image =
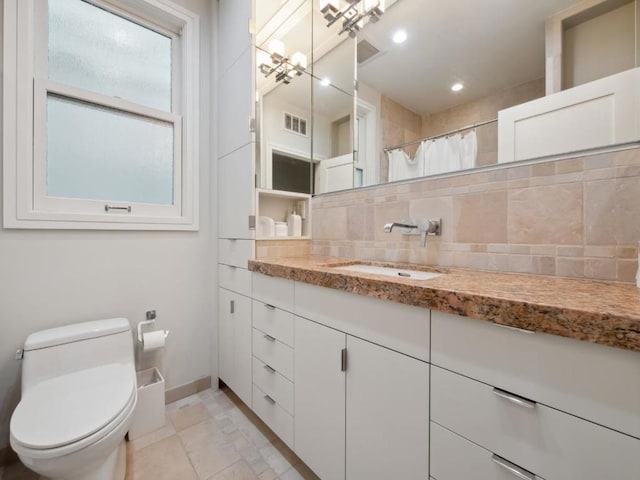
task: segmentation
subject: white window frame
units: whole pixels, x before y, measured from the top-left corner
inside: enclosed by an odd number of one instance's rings
[[[3,226],[9,228],[146,230],[198,230],[199,115],[199,16],[167,0],[84,0],[171,37],[173,41],[172,63],[179,60],[178,75],[172,75],[172,112],[165,112],[116,98],[47,80],[46,58],[42,60],[41,47],[47,43],[42,37],[42,5],[35,4],[45,0],[5,0],[4,16],[3,163]],[[46,101],[49,93],[171,124],[174,128],[174,204],[165,206],[136,203],[66,199],[46,197]],[[124,209],[105,209],[106,204]]]

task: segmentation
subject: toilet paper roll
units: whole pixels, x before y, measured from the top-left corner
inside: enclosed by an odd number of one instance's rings
[[[143,339],[143,351],[149,351],[158,349],[164,347],[165,343],[165,332],[161,330],[145,333],[142,335]]]

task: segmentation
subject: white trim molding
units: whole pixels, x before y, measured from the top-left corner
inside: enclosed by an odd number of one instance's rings
[[[46,5],[46,0],[4,0],[3,165],[3,228],[52,229],[169,230],[198,230],[199,216],[198,199],[199,171],[199,16],[167,0],[89,0],[89,2],[142,24],[157,26],[158,31],[167,32],[176,40],[172,55],[177,66],[173,73],[172,111],[166,112],[143,106],[124,100],[53,82],[46,78],[46,60],[39,59],[47,49],[38,43],[43,41],[36,25],[41,26],[41,2]],[[125,112],[162,122],[172,126],[174,133],[174,203],[166,206],[132,203],[132,209],[122,208],[122,202],[76,200],[46,197],[44,164],[46,125],[46,100],[49,93]],[[105,203],[115,205],[114,209],[105,208]]]

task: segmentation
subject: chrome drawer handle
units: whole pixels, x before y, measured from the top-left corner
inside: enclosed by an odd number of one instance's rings
[[[493,322],[492,321],[492,325],[503,328],[527,334],[533,334],[537,333],[535,331],[522,328],[515,327],[508,325],[501,324]]]
[[[276,370],[269,365],[267,364],[265,364],[263,368],[268,371],[268,372],[273,374],[276,373]]]
[[[264,305],[267,309],[274,310],[276,309],[276,307],[270,304],[264,304]]]
[[[273,405],[277,402],[268,395],[264,395],[264,399],[266,400]]]
[[[493,393],[498,396],[512,403],[523,407],[532,409],[536,407],[536,402],[514,394],[498,388],[494,386]]]
[[[266,339],[269,341],[274,342],[276,341],[276,338],[271,336],[272,335],[265,334],[264,337]]]
[[[497,455],[493,453],[492,457],[492,461],[509,472],[515,476],[524,480],[537,480],[538,478],[536,475],[520,467]]]

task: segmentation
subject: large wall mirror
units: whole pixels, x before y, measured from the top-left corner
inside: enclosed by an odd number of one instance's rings
[[[529,123],[515,119],[507,140],[498,137],[498,116],[520,105],[531,105],[569,90],[583,93],[585,86],[637,69],[640,60],[638,26],[640,18],[639,0],[502,0],[441,2],[434,0],[387,0],[383,15],[376,22],[366,21],[354,40],[341,31],[341,21],[329,27],[319,7],[330,3],[342,9],[347,0],[262,0],[257,3],[258,50],[269,51],[269,42],[275,38],[285,41],[289,53],[300,50],[307,55],[306,70],[286,84],[258,72],[258,96],[261,125],[258,161],[261,187],[319,193],[422,177],[486,166],[505,161],[542,157],[581,150],[571,142],[535,136],[542,122],[556,123],[559,131],[567,122],[562,113],[546,116],[532,107],[528,113]],[[573,136],[599,138],[591,147],[637,141],[638,126],[629,134],[619,135],[606,121],[620,110],[620,104],[586,101],[577,93],[570,106],[585,112],[585,131],[570,132]],[[617,120],[619,124],[639,122],[636,100],[627,103],[625,116]],[[554,145],[549,151],[524,143],[512,146],[520,137]],[[637,81],[626,82],[637,100]],[[286,131],[289,124],[305,131]],[[562,107],[543,107],[558,113]],[[294,180],[304,175],[305,182]]]

